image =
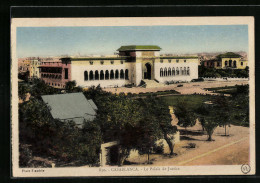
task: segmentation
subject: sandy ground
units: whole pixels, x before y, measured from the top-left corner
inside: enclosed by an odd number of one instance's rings
[[[248,164],[249,160],[249,127],[233,126],[227,129],[229,136],[224,136],[224,127],[218,127],[216,128],[212,137],[215,141],[207,141],[207,137],[206,133],[202,131],[202,126],[198,123],[193,127],[187,128],[188,134],[185,134],[185,129],[178,127],[181,133],[181,141],[174,146],[174,151],[178,156],[173,156],[153,154],[149,157],[153,162],[152,166],[166,166],[179,165],[183,166],[196,165],[229,165]],[[108,88],[104,90],[114,93],[127,92],[135,93],[146,92],[154,92],[174,89],[182,94],[215,94],[203,88],[209,88],[229,86],[248,84],[248,81],[205,81],[203,82],[182,83],[184,87],[177,87],[178,84],[167,85],[163,87],[155,88]],[[134,166],[139,165],[144,165],[147,161],[147,155],[143,155],[135,158],[128,159]],[[197,148],[187,148],[189,143],[195,143]],[[174,114],[172,124],[176,126],[177,122]]]
[[[123,88],[125,87],[119,88],[106,88],[103,90],[108,91],[114,93],[119,93],[123,92],[126,93],[130,92],[133,93],[137,93],[137,94],[141,92],[145,93],[146,92],[155,92],[160,91],[171,90],[173,89],[181,93],[182,94],[192,94],[196,93],[205,94],[213,94],[211,93],[213,92],[204,90],[204,88],[212,88],[217,87],[232,86],[237,85],[248,84],[248,81],[205,81],[203,82],[199,82],[181,83],[184,86],[182,87],[178,87],[176,86],[180,84],[165,85],[164,87],[146,88],[135,87],[131,88]]]
[[[150,156],[153,161],[152,166],[172,166],[177,165],[181,166],[196,165],[230,165],[247,164],[249,161],[249,127],[234,126],[228,127],[229,136],[224,136],[224,128],[220,127],[216,128],[213,137],[214,141],[207,141],[207,134],[203,133],[200,124],[197,124],[193,127],[187,128],[188,134],[184,134],[186,133],[184,129],[179,127],[179,129],[181,132],[181,141],[175,145],[174,151],[178,155],[170,157],[165,155],[158,155],[154,154]],[[128,161],[144,165],[147,159],[147,155],[143,155],[140,157],[134,158]],[[197,148],[187,148],[189,143],[195,143]]]

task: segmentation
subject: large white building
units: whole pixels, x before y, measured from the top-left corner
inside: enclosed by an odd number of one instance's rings
[[[121,87],[130,84],[136,86],[140,85],[142,80],[145,82],[148,80],[153,80],[156,82],[163,83],[173,81],[189,81],[198,78],[198,65],[199,61],[197,56],[160,56],[160,52],[161,48],[159,46],[149,45],[131,45],[129,46],[122,46],[117,50],[120,54],[112,56],[96,57],[74,58],[62,58],[62,68],[67,68],[66,73],[62,74],[67,76],[67,79],[72,81],[75,80],[78,86],[87,87],[100,85],[102,87]]]

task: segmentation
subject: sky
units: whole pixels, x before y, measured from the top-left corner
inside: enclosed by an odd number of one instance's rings
[[[85,27],[17,27],[17,54],[18,58],[27,57],[36,57],[70,55],[100,55],[113,54],[121,45],[157,45],[162,48],[161,53],[184,54],[194,54],[204,52],[230,52],[243,51],[248,52],[248,25],[199,25],[195,26],[107,26]]]

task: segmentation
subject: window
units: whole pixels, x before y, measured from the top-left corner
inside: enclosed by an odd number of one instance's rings
[[[228,61],[225,61],[225,66],[227,66],[228,65]]]
[[[125,79],[128,80],[129,78],[128,73],[128,69],[126,69],[125,72]]]
[[[179,63],[179,60],[177,58],[176,63]]]
[[[160,63],[163,63],[163,59],[162,60],[161,58]]]
[[[124,70],[122,68],[120,71],[120,79],[124,79]]]
[[[89,76],[89,80],[93,80],[94,78],[93,71],[91,69]]]
[[[243,62],[241,62],[241,66],[243,66]]]
[[[65,68],[65,79],[68,79],[68,68]]]
[[[88,72],[86,70],[84,73],[84,80],[87,81],[88,79]]]
[[[93,65],[93,61],[89,61],[90,65]]]
[[[163,75],[163,68],[160,68],[160,77],[164,76]]]
[[[171,76],[172,72],[171,74],[171,68],[168,68],[168,76]]]
[[[104,63],[103,59],[102,61],[101,59],[100,64],[103,65]]]
[[[175,74],[175,68],[173,66],[172,73],[173,77]]]
[[[186,60],[184,60],[184,63],[186,63]]]
[[[111,60],[110,63],[113,64],[114,64],[114,60]]]
[[[109,80],[109,71],[107,69],[105,72],[105,80]]]
[[[169,59],[168,62],[171,63],[171,59]]]
[[[112,69],[110,72],[110,79],[114,79],[114,71]]]
[[[187,71],[187,75],[190,75],[190,68],[188,66]]]
[[[122,64],[124,64],[124,61],[122,60],[119,62]]]
[[[232,67],[232,60],[229,60],[229,67]]]
[[[176,75],[179,75],[179,68],[177,66],[176,71]]]
[[[119,71],[117,69],[115,72],[115,79],[118,79],[119,77]]]
[[[167,76],[167,68],[165,68],[164,71],[164,76]]]
[[[237,67],[236,62],[235,60],[233,63],[233,67],[236,68]]]
[[[102,69],[100,72],[100,80],[104,80],[104,71]]]
[[[97,69],[95,72],[95,80],[99,80],[99,71]]]

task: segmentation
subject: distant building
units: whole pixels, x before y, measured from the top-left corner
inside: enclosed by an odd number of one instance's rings
[[[203,62],[204,66],[208,68],[225,69],[245,69],[248,64],[248,62],[245,58],[244,60],[241,55],[231,52],[227,52],[227,53],[216,56],[216,58],[209,60],[207,60]]]
[[[40,59],[32,57],[30,58],[18,59],[18,73],[23,74],[28,73],[28,76],[27,76],[29,79],[34,78],[39,78],[40,76],[39,68],[40,64]]]
[[[83,125],[84,121],[88,122],[94,120],[96,116],[97,107],[93,101],[91,100],[87,100],[83,94],[84,93],[70,93],[68,94],[44,95],[42,97],[43,101],[51,108],[51,114],[54,119],[58,119],[64,122],[73,121],[79,126],[81,127]]]
[[[46,60],[41,62],[40,71],[40,77],[44,82],[50,86],[57,88],[65,88],[66,82],[70,81],[71,80],[71,76],[70,72],[71,64],[67,63],[69,62],[59,60],[55,59],[57,60]]]
[[[198,67],[199,61],[197,56],[160,56],[160,52],[161,48],[159,46],[149,45],[131,45],[129,46],[122,46],[117,50],[119,55],[93,57],[75,58],[69,57],[65,58],[61,58],[61,62],[57,63],[42,63],[41,68],[41,78],[48,84],[54,87],[64,88],[66,82],[69,81],[75,80],[79,86],[85,87],[96,86],[100,85],[102,87],[121,87],[129,84],[136,86],[140,85],[141,81],[153,80],[156,82],[163,83],[169,81],[190,81],[193,79],[198,78]]]

